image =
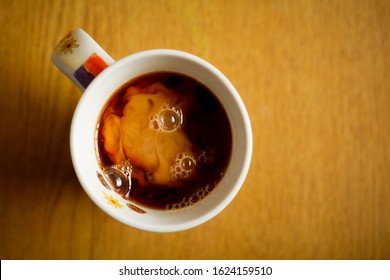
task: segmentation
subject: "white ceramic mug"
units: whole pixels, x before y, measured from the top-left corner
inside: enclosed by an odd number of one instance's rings
[[[83,92],[73,117],[70,140],[71,156],[76,173],[82,186],[90,198],[105,212],[112,217],[127,225],[143,230],[155,232],[171,232],[183,230],[197,226],[211,219],[224,209],[234,198],[244,183],[250,164],[252,152],[252,133],[250,121],[247,111],[237,91],[228,79],[217,69],[209,63],[198,57],[181,51],[162,49],[148,50],[130,55],[116,62],[82,29],[76,29],[63,38],[53,52],[52,59],[56,66],[70,78]],[[232,131],[232,146],[231,157],[226,172],[217,186],[203,199],[193,205],[176,210],[160,210],[152,209],[128,200],[109,188],[102,177],[96,150],[96,126],[102,111],[107,102],[116,90],[125,83],[143,74],[157,71],[168,71],[180,73],[191,77],[205,85],[214,93],[226,111]]]

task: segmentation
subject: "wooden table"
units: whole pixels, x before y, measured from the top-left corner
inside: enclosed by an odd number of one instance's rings
[[[90,1],[0,0],[0,52],[1,56],[0,93],[0,179],[0,255],[1,259],[390,259],[390,1],[338,1],[246,1],[168,1]],[[116,59],[141,50],[156,48],[180,49],[197,55],[216,65],[235,85],[247,107],[253,126],[254,153],[248,177],[236,198],[221,214],[205,224],[183,232],[163,234],[144,232],[126,226],[110,218],[91,202],[77,180],[72,166],[69,149],[69,132],[72,115],[81,94],[75,86],[55,68],[50,59],[51,50],[67,32],[76,27],[84,28]]]

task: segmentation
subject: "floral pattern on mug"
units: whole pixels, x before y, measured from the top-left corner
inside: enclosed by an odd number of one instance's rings
[[[145,211],[142,209],[141,209],[138,207],[130,203],[125,204],[129,207],[128,208],[136,212],[141,214],[145,214],[147,212]]]
[[[108,202],[108,203],[113,205],[116,208],[120,208],[121,210],[124,206],[118,202],[119,201],[111,196],[113,195],[107,195],[103,190],[104,197]]]
[[[79,44],[77,44],[77,40],[72,37],[70,33],[68,36],[66,36],[61,44],[62,44],[61,49],[61,53],[62,51],[65,55],[69,53],[70,54],[72,54],[74,48],[78,48],[79,46]]]
[[[102,175],[98,172],[96,172],[99,180],[102,184],[107,190],[111,190],[111,189],[104,179]]]

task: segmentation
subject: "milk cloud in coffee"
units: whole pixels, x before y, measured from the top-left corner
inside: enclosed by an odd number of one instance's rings
[[[143,205],[160,209],[170,209],[188,206],[198,201],[210,193],[223,176],[230,158],[232,142],[231,130],[227,115],[219,101],[209,89],[192,78],[180,74],[168,72],[160,72],[145,75],[128,82],[116,92],[103,111],[98,126],[98,136],[97,140],[99,156],[107,180],[113,189],[128,199]]]

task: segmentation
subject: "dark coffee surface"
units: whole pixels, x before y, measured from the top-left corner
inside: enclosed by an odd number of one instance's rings
[[[221,179],[227,167],[230,158],[232,143],[232,136],[228,118],[221,104],[212,92],[202,84],[191,78],[178,73],[164,72],[157,72],[142,76],[128,82],[115,93],[104,109],[98,127],[98,150],[102,167],[114,165],[119,165],[124,161],[130,162],[132,167],[130,199],[144,205],[160,209],[172,209],[184,207],[193,204],[207,195]]]

